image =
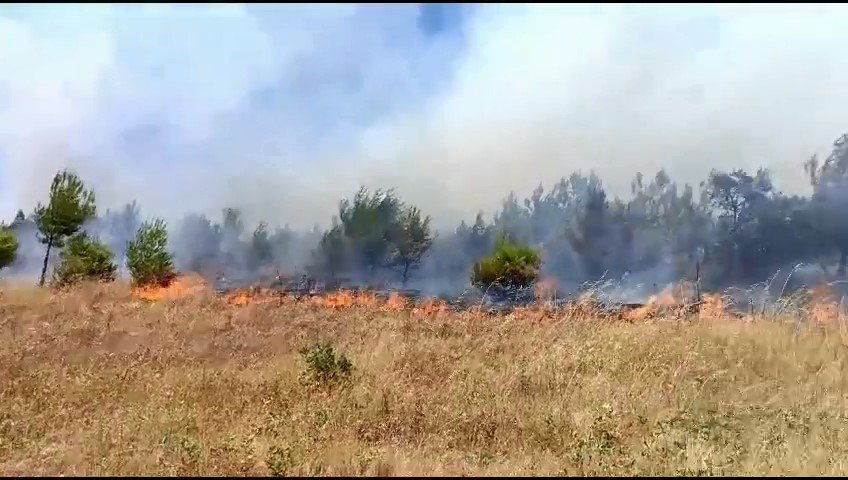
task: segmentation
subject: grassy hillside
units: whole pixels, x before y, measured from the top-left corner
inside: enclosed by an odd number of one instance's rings
[[[341,475],[748,474],[848,474],[848,442],[845,363],[848,329],[837,321],[823,326],[796,322],[708,318],[689,321],[613,322],[533,310],[502,317],[444,312],[424,315],[369,306],[336,309],[290,300],[230,304],[207,293],[156,303],[134,300],[127,286],[112,284],[59,293],[33,289],[3,289],[0,298],[0,470],[3,474],[128,475]],[[300,350],[325,341],[354,364],[349,375],[323,381],[312,375]]]

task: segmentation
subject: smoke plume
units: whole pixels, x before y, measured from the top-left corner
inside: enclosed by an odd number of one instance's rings
[[[800,163],[815,152],[823,153],[846,127],[842,104],[848,103],[846,7],[837,5],[698,5],[672,6],[434,5],[270,5],[2,6],[0,10],[0,206],[10,219],[18,207],[27,212],[46,197],[51,175],[60,168],[73,167],[97,193],[100,211],[137,200],[145,217],[164,216],[174,230],[188,212],[219,220],[223,208],[238,207],[249,230],[260,220],[297,229],[305,243],[294,249],[304,257],[316,240],[314,225],[327,226],[341,198],[351,196],[360,185],[376,188],[396,187],[404,199],[433,217],[434,226],[450,233],[461,220],[471,223],[478,210],[494,213],[510,190],[525,198],[541,182],[548,187],[574,171],[597,172],[609,197],[628,196],[636,172],[652,175],[663,167],[674,180],[696,186],[712,170],[770,168],[776,187],[791,194],[810,191]],[[654,261],[644,273],[667,269]],[[556,261],[574,264],[567,254]],[[441,243],[433,251],[452,250]]]
[[[149,214],[177,219],[189,210],[215,215],[225,206],[238,205],[248,218],[305,227],[327,223],[338,200],[363,184],[373,187],[394,186],[443,225],[471,218],[479,209],[492,210],[509,189],[522,193],[576,170],[595,169],[612,193],[623,195],[636,171],[649,173],[664,167],[680,181],[698,182],[711,168],[769,166],[784,191],[805,189],[797,162],[824,148],[845,128],[841,106],[848,98],[848,62],[841,53],[848,44],[842,27],[848,15],[844,6],[621,6],[485,5],[440,8],[441,16],[417,5],[203,6],[69,6],[4,6],[0,12],[0,169],[3,176],[2,206],[11,216],[17,207],[28,210],[45,195],[49,173],[64,165],[76,168],[91,184],[106,207],[137,199]]]

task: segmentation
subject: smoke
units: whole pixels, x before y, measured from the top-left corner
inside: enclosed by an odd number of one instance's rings
[[[455,7],[321,5],[309,6],[4,6],[0,11],[0,169],[3,178],[0,205],[10,215],[45,198],[50,174],[60,167],[73,167],[93,186],[103,207],[115,207],[137,199],[147,214],[177,220],[190,210],[216,216],[225,205],[242,207],[247,223],[263,220],[300,227],[328,223],[339,198],[351,195],[359,185],[398,188],[403,197],[433,216],[437,226],[453,225],[482,209],[492,211],[507,191],[528,192],[541,181],[550,182],[573,171],[595,169],[612,194],[626,194],[632,175],[665,167],[672,177],[695,184],[712,168],[768,166],[782,191],[806,189],[799,162],[825,148],[845,127],[842,106],[848,99],[848,60],[841,53],[848,44],[843,27],[848,11],[840,5],[764,5],[624,6],[482,5]]]

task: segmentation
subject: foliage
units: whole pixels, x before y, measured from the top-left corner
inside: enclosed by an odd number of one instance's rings
[[[64,248],[59,254],[60,262],[53,274],[53,283],[57,286],[64,286],[74,284],[84,280],[113,281],[116,275],[117,267],[113,261],[114,255],[103,243],[89,237],[84,232],[71,237]]]
[[[1,269],[9,265],[15,261],[19,245],[17,238],[14,232],[11,228],[0,226],[0,269]]]
[[[136,233],[135,239],[129,242],[127,246],[127,266],[130,271],[134,285],[167,285],[175,276],[172,256],[167,248],[168,240],[165,222],[161,219],[156,219],[151,222],[144,222]]]
[[[202,271],[216,267],[219,259],[223,234],[220,225],[215,224],[204,215],[189,214],[184,217],[177,232],[175,244],[182,255],[179,267],[194,271]]]
[[[44,284],[50,252],[53,247],[62,247],[66,238],[75,234],[81,230],[85,222],[96,216],[95,196],[93,192],[86,189],[80,178],[76,174],[64,169],[56,174],[52,182],[47,205],[37,204],[34,214],[36,223],[40,233],[39,240],[47,246],[39,284]]]
[[[340,203],[338,216],[329,230],[324,234],[316,251],[313,268],[332,277],[342,271],[364,274],[370,278],[379,270],[389,267],[398,267],[404,283],[408,280],[411,271],[418,267],[422,259],[432,244],[433,238],[430,232],[430,217],[423,217],[419,209],[406,206],[392,190],[369,193],[365,188],[361,188],[351,201],[344,200]]]
[[[251,238],[247,261],[249,269],[256,269],[273,261],[273,246],[267,230],[267,224],[261,221],[254,231]]]
[[[537,280],[541,263],[541,258],[538,251],[526,245],[513,242],[505,234],[501,234],[496,241],[494,250],[491,255],[476,262],[473,267],[471,280],[473,284],[484,287],[495,284],[507,288],[523,288],[531,285]]]
[[[124,205],[120,210],[113,211],[108,209],[102,219],[100,219],[101,228],[106,234],[105,243],[116,255],[121,263],[125,260],[125,250],[127,243],[137,231],[141,223],[141,215],[140,208],[137,202],[133,201]]]
[[[342,201],[339,210],[339,215],[342,231],[351,248],[354,255],[355,266],[371,273],[386,264],[391,250],[391,244],[397,234],[398,221],[403,209],[403,205],[392,190],[385,192],[378,190],[372,194],[362,187],[355,196],[353,202]]]
[[[286,476],[294,465],[293,455],[290,447],[286,445],[285,446],[277,445],[269,449],[267,457],[265,462],[271,476],[276,477],[282,477]]]
[[[343,270],[346,264],[346,244],[344,234],[341,225],[340,226],[335,218],[333,226],[324,233],[319,243],[318,249],[313,255],[313,270],[317,273],[325,273],[333,280],[339,272]]]
[[[423,257],[432,245],[433,241],[429,226],[430,222],[430,216],[422,218],[419,208],[412,207],[404,211],[400,219],[396,238],[393,247],[393,264],[401,267],[402,282],[406,284],[410,271],[419,265]]]
[[[321,383],[325,383],[345,378],[350,375],[353,368],[352,364],[348,358],[342,354],[338,354],[334,351],[333,347],[327,344],[317,344],[310,348],[301,350],[301,354],[306,364],[307,373],[312,379]]]

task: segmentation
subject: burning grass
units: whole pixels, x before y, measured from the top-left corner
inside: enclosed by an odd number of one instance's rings
[[[179,276],[173,279],[166,286],[154,285],[148,285],[132,288],[132,295],[136,298],[150,301],[171,300],[182,298],[197,293],[208,290],[208,285],[206,281],[198,275],[191,274]]]
[[[848,443],[845,363],[848,328],[840,315],[828,315],[824,298],[810,304],[810,322],[793,317],[735,319],[725,314],[709,318],[706,308],[682,321],[625,322],[596,317],[597,309],[588,299],[558,309],[538,304],[500,317],[453,311],[434,299],[408,306],[400,296],[384,299],[353,293],[299,300],[252,288],[221,298],[203,293],[159,302],[139,302],[127,286],[113,283],[60,292],[30,288],[7,288],[0,294],[0,363],[0,471],[7,475],[555,475],[842,475],[848,473]],[[318,368],[350,364],[334,382],[305,381],[309,366],[301,352],[326,344],[336,353],[309,357]],[[653,301],[655,320],[663,320],[661,297]],[[706,305],[723,305],[720,297],[705,296]]]

